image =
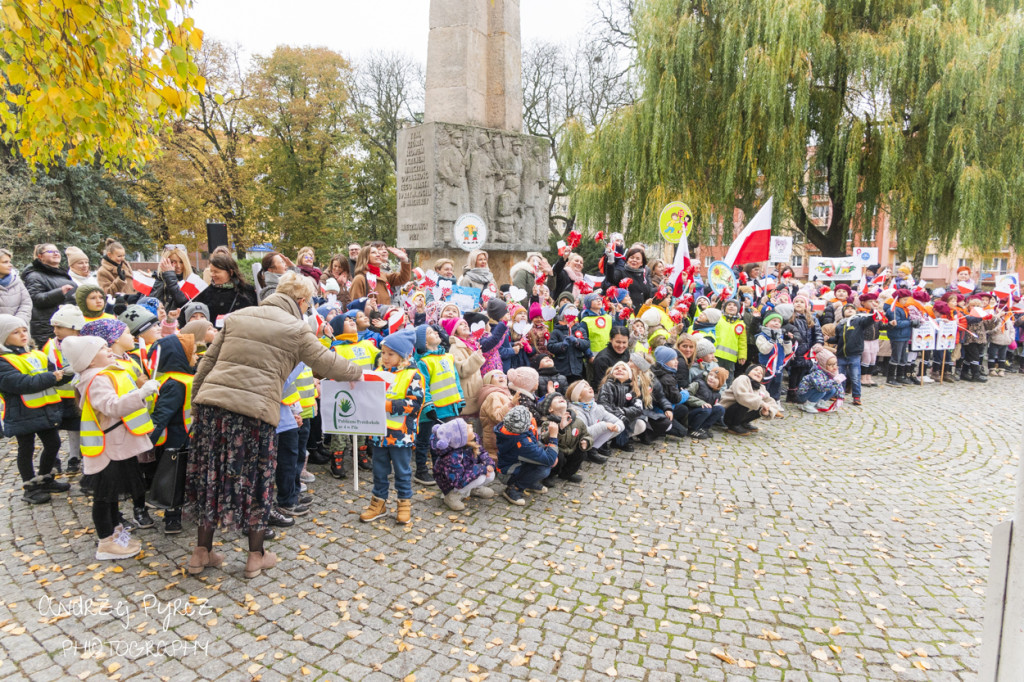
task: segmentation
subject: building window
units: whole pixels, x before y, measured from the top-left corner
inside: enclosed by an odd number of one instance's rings
[[[828,214],[828,204],[815,204],[812,208],[811,217],[817,219],[825,219]]]
[[[985,270],[999,274],[1005,273],[1008,269],[1008,258],[994,258],[989,260],[986,264]]]
[[[937,267],[939,263],[939,259],[938,254],[926,254],[924,258],[923,267]]]
[[[704,264],[705,268],[709,267],[713,261],[713,258],[710,256],[706,256],[704,259]]]
[[[964,267],[973,269],[973,261],[970,259],[959,258],[957,262],[957,268]]]
[[[794,255],[790,258],[792,267],[803,267],[803,255]]]

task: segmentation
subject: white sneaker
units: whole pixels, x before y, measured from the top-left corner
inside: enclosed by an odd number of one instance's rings
[[[300,474],[300,481],[304,483],[312,483],[316,481],[315,477],[316,476],[304,469]]]
[[[935,383],[935,380],[930,377],[931,376],[925,375],[921,377],[923,385],[924,384],[930,384]]]
[[[307,486],[305,482],[300,482],[300,492],[307,492]]]
[[[805,412],[813,414],[817,414],[818,410],[817,406],[810,403],[810,402],[806,402],[802,404],[801,403],[800,408]]]

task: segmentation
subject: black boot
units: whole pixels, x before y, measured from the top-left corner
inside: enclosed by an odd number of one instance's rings
[[[897,375],[899,367],[890,363],[887,368],[887,374],[886,385],[896,387],[900,385]]]
[[[988,380],[982,371],[980,363],[978,364],[973,364],[972,369],[973,381],[980,383],[984,383]]]
[[[24,482],[23,487],[23,499],[31,504],[42,504],[50,502],[51,498],[50,495],[44,488],[42,477],[38,476],[28,481]]]
[[[70,491],[70,484],[63,481],[56,481],[53,473],[42,476],[42,489],[48,493],[62,493]]]
[[[920,386],[921,384],[920,380],[915,377],[915,366],[911,364],[902,366],[902,382],[906,385],[911,385]]]
[[[337,479],[343,479],[347,478],[344,465],[347,451],[343,448],[334,452],[330,460],[330,472],[333,477]]]

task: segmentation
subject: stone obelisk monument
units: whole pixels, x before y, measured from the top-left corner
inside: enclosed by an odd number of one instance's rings
[[[456,220],[468,213],[479,215],[485,223],[487,235],[482,247],[490,256],[490,266],[499,282],[506,282],[509,267],[529,251],[547,249],[550,147],[544,139],[522,134],[522,90],[519,0],[431,0],[424,124],[399,130],[397,185],[398,246],[416,251],[415,262],[426,270],[441,256],[454,259],[459,277],[467,254],[454,236]]]

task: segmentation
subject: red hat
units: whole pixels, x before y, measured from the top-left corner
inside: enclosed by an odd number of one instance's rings
[[[915,300],[924,303],[930,302],[930,297],[926,291],[922,289],[915,289],[912,295]]]
[[[950,313],[950,309],[949,304],[941,300],[940,301],[936,301],[933,307],[935,312],[940,315],[947,315]]]
[[[861,294],[859,298],[861,302],[877,300],[879,295],[875,292],[866,292],[868,293]]]
[[[533,302],[530,306],[528,315],[528,319],[531,321],[537,317],[542,317],[542,312],[540,304],[537,302]]]
[[[849,285],[844,283],[839,283],[841,284],[836,285],[834,291],[837,292],[841,291],[845,291],[849,294],[852,294],[852,289]]]
[[[894,298],[898,299],[906,297],[913,297],[913,293],[908,289],[904,288],[899,288],[894,293]]]

